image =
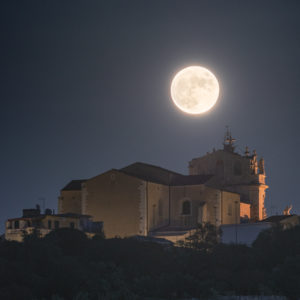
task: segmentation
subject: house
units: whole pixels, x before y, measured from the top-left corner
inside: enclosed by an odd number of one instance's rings
[[[89,236],[92,236],[102,231],[102,222],[92,222],[90,216],[86,215],[82,215],[74,213],[54,214],[50,209],[46,209],[44,214],[42,214],[39,205],[34,209],[23,209],[23,213],[22,217],[14,218],[6,220],[5,240],[16,241],[22,242],[25,235],[29,235],[36,231],[42,238],[53,230],[60,228],[71,228],[80,230],[84,232]]]

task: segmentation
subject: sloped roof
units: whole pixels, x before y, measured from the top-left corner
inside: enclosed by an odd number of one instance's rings
[[[62,190],[63,191],[64,191],[79,190],[77,191],[81,190],[81,184],[87,180],[84,179],[80,179],[82,180],[73,180],[68,183]]]
[[[116,170],[116,171],[147,181],[166,185],[177,186],[194,185],[203,184],[207,182],[214,175],[185,175],[166,169],[157,166],[139,162],[137,162],[120,169]],[[80,191],[83,182],[87,181],[85,178],[80,180],[73,180],[68,183],[61,191]]]
[[[119,171],[124,173],[141,179],[147,181],[168,185],[178,186],[185,185],[191,185],[202,184],[209,180],[213,175],[183,175],[163,168],[156,166],[139,162],[137,162],[119,170]]]
[[[169,185],[173,177],[175,176],[182,175],[180,174],[172,171],[156,166],[144,163],[138,162],[137,162],[121,169],[119,169],[119,171],[124,173],[141,179],[147,181]]]

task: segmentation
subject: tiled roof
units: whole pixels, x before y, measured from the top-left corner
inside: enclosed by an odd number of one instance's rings
[[[81,184],[87,180],[73,180],[67,184],[62,190],[63,191],[65,191],[78,190],[78,191],[81,190]]]
[[[202,184],[208,181],[213,175],[183,175],[163,168],[156,166],[139,162],[133,164],[119,170],[119,171],[132,176],[139,178],[143,180],[162,184],[167,185],[177,186],[192,185]]]
[[[173,171],[156,166],[140,162],[136,162],[128,166],[118,170],[116,170],[123,173],[146,181],[167,185],[176,186],[197,185],[206,183],[214,175],[183,175]],[[71,180],[61,191],[80,191],[82,183],[87,180]]]
[[[124,168],[120,169],[119,170],[119,171],[124,173],[141,179],[147,181],[163,184],[169,185],[173,177],[176,176],[180,175],[180,174],[160,167],[152,165],[139,162],[130,165]]]

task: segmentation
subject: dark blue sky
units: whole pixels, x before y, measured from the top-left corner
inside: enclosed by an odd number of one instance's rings
[[[74,1],[6,1],[1,4],[1,88],[0,92],[1,106],[1,187],[0,232],[4,230],[4,222],[7,218],[20,216],[22,208],[31,208],[44,197],[47,207],[56,209],[59,190],[71,179],[88,178],[112,168],[120,168],[138,160],[160,166],[186,174],[188,161],[221,146],[226,125],[230,126],[241,152],[246,145],[265,158],[267,181],[270,187],[266,201],[267,213],[281,212],[286,205],[293,204],[292,212],[300,214],[300,203],[298,194],[299,142],[300,47],[300,1],[174,1],[162,0],[142,1]],[[194,64],[208,67],[217,77],[221,85],[221,96],[217,104],[209,113],[194,118],[181,112],[171,102],[169,91],[171,79],[179,69]]]

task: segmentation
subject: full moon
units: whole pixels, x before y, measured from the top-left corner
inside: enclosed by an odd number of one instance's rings
[[[217,79],[213,73],[207,69],[203,67],[197,66],[191,66],[181,70],[177,73],[172,81],[171,86],[171,96],[173,101],[178,108],[187,113],[192,114],[200,114],[205,112],[209,110],[214,106],[218,99],[219,93],[219,84]]]

